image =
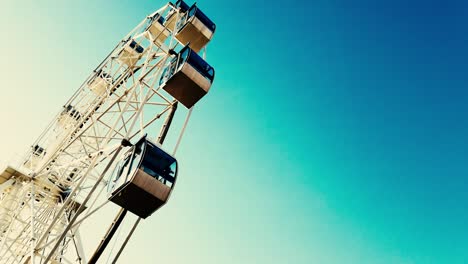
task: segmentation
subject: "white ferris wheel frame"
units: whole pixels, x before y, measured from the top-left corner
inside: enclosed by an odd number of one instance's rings
[[[83,248],[83,238],[80,234],[80,225],[98,212],[107,204],[108,200],[97,202],[105,194],[106,178],[121,154],[122,140],[132,140],[159,127],[161,137],[169,116],[173,115],[178,103],[160,87],[159,82],[163,70],[168,64],[171,58],[170,51],[181,47],[174,37],[174,28],[164,28],[169,32],[168,39],[162,44],[157,39],[161,36],[153,36],[147,29],[155,15],[174,12],[177,17],[176,22],[181,18],[181,14],[170,2],[163,7],[147,17],[124,38],[86,80],[64,106],[73,106],[77,112],[71,115],[63,111],[58,113],[33,146],[41,146],[46,150],[37,157],[37,153],[28,153],[21,163],[11,168],[12,176],[8,181],[0,185],[0,207],[7,213],[0,217],[0,263],[86,263],[87,257]],[[90,89],[90,83],[104,71],[111,81],[107,86],[105,94],[98,95]],[[125,54],[127,45],[132,40],[145,49],[141,54]],[[177,150],[191,113],[192,109],[186,113],[185,122],[179,131],[173,154]],[[68,187],[71,191],[64,200],[57,199],[57,193]],[[166,122],[157,123],[163,116]],[[71,242],[74,249],[68,250]],[[138,224],[139,219],[130,234]]]

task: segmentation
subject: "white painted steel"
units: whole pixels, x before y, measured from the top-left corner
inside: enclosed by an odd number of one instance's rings
[[[1,171],[0,184],[0,263],[85,263],[92,252],[85,247],[90,244],[95,245],[98,241],[88,241],[83,226],[101,211],[108,207],[106,189],[107,179],[116,164],[110,162],[112,157],[121,158],[117,151],[123,138],[133,142],[145,133],[153,134],[161,130],[162,120],[170,111],[175,101],[171,96],[158,87],[162,71],[172,58],[168,50],[180,49],[179,42],[174,40],[173,30],[181,16],[170,2],[152,14],[172,14],[170,21],[165,26],[155,25],[150,16],[145,19],[124,38],[85,81],[65,104],[72,106],[77,112],[71,115],[59,111],[47,128],[32,145],[41,147],[44,151],[39,154],[33,152],[27,153],[18,168]],[[190,115],[179,117],[184,126],[172,131],[178,147]],[[128,44],[133,40],[145,50],[141,53],[136,52]],[[109,167],[109,174],[102,173]]]

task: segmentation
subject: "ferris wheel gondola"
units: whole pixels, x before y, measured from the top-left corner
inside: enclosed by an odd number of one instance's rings
[[[185,44],[190,42],[190,45],[193,51],[199,52],[212,38],[216,29],[215,23],[206,16],[196,4],[193,4],[190,8],[181,18],[178,22],[176,28],[176,32],[175,37],[180,43]]]
[[[120,61],[128,67],[131,67],[135,65],[138,60],[143,56],[144,48],[134,40],[132,39],[126,43],[121,51],[118,55],[118,60]]]
[[[144,137],[132,147],[128,151],[112,177],[113,179],[109,185],[111,195],[109,200],[137,215],[145,219],[166,203],[173,188],[177,177],[177,160],[166,152],[161,147]]]
[[[90,80],[87,83],[90,90],[94,92],[97,96],[100,96],[108,92],[109,88],[109,87],[113,85],[113,81],[112,76],[102,70],[98,70],[95,76]]]
[[[172,31],[175,31],[175,27],[177,23],[178,16],[180,17],[188,11],[190,7],[188,4],[181,0],[177,0],[175,4],[170,3],[170,5],[174,8],[169,11],[164,21],[164,26],[168,29]]]
[[[187,45],[173,58],[169,65],[164,71],[160,80],[160,84],[164,90],[170,94],[185,106],[190,108],[208,93],[214,79],[215,72],[213,67],[212,67]]]

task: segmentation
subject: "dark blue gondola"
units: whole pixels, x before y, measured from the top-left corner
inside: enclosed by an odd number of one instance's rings
[[[164,25],[168,29],[172,31],[176,30],[175,29],[177,18],[182,16],[189,10],[190,6],[183,1],[179,0],[174,4],[171,3],[174,8],[174,9],[169,12],[164,20],[163,26]],[[179,12],[179,15],[177,15],[177,12]]]
[[[118,56],[118,59],[129,67],[133,66],[142,56],[145,49],[134,40],[130,39],[124,46],[122,50],[120,52]]]
[[[65,106],[62,112],[62,115],[67,115],[77,120],[79,120],[81,118],[81,114],[71,105],[66,105],[68,106]]]
[[[156,12],[151,18],[151,23],[148,29],[152,36],[154,41],[159,44],[162,44],[166,40],[170,33],[175,30],[175,27],[178,16],[182,17],[186,11],[190,8],[184,1],[179,0],[174,4],[170,3],[172,8],[165,17],[164,15]]]
[[[177,177],[177,163],[176,159],[167,153],[158,146],[145,138],[143,138],[128,151],[113,175],[113,180],[109,183],[109,187],[111,194],[109,200],[137,215],[142,218],[146,218],[156,211],[166,203],[173,188]]]
[[[185,46],[171,62],[168,67],[164,71],[159,82],[163,89],[188,108],[190,108],[204,96],[206,95],[210,88],[214,79],[215,70],[194,51],[189,46]]]
[[[112,85],[113,81],[111,76],[107,73],[100,69],[96,73],[93,78],[90,79],[87,84],[88,84],[89,89],[95,93],[96,95],[100,96],[104,94],[108,91],[110,85]]]
[[[181,18],[178,22],[176,29],[176,33],[175,38],[181,43],[185,45],[190,42],[190,46],[194,51],[199,52],[212,38],[216,28],[216,26],[194,3],[190,8]]]
[[[179,9],[179,12],[183,12],[184,14],[188,9],[189,11],[190,6],[182,0],[178,0],[177,2],[176,0],[175,6],[178,11]]]
[[[38,145],[34,145],[32,148],[32,151],[33,155],[38,156],[45,155],[45,153],[46,153],[44,148]]]
[[[23,163],[25,166],[25,167],[30,169],[34,168],[47,153],[45,149],[42,147],[36,144],[37,145],[32,146],[31,154],[27,160]]]
[[[66,105],[68,106],[64,106],[64,108],[62,111],[58,120],[58,123],[63,127],[67,127],[70,125],[74,125],[77,121],[81,119],[81,114],[75,107],[71,105]]]
[[[165,42],[170,33],[169,29],[167,29],[164,25],[165,20],[159,13],[155,13],[151,19],[152,21],[149,27],[148,26],[148,30],[151,34],[153,39],[156,43],[161,44]]]

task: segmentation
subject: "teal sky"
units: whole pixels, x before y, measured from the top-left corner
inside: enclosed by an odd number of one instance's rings
[[[217,25],[216,35],[207,48],[207,61],[217,69],[215,82],[209,94],[197,105],[177,157],[181,166],[179,182],[168,205],[143,223],[122,258],[122,263],[172,263],[333,264],[354,263],[365,264],[468,263],[468,168],[467,84],[468,3],[461,1],[385,1],[275,1],[225,1],[203,0],[197,4]],[[2,58],[0,62],[1,93],[0,160],[5,161],[29,146],[46,124],[117,42],[148,14],[166,3],[161,1],[61,1],[20,1],[2,1],[0,20]]]

